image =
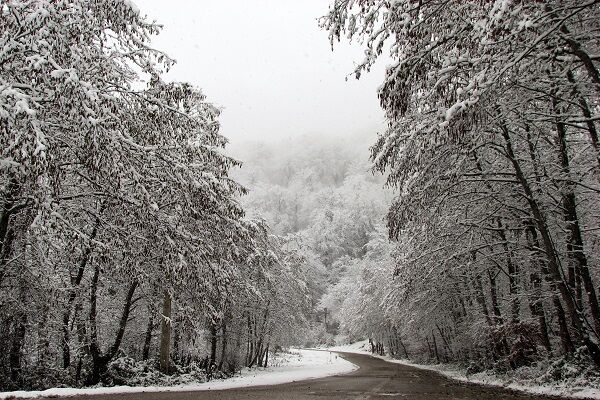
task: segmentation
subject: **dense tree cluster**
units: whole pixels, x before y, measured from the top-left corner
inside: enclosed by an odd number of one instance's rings
[[[390,126],[371,149],[375,170],[387,173],[387,182],[398,193],[388,213],[389,236],[394,241],[389,258],[374,253],[375,263],[355,267],[363,273],[349,288],[338,285],[340,314],[348,314],[356,334],[371,335],[392,352],[442,361],[475,361],[482,367],[505,365],[513,368],[544,358],[585,354],[600,367],[600,310],[598,302],[599,262],[600,151],[598,146],[600,11],[597,2],[565,1],[397,1],[336,0],[320,24],[329,31],[332,44],[343,36],[362,41],[367,57],[356,69],[356,77],[370,68],[378,57],[388,51],[392,60],[378,94]]]
[[[109,371],[115,359],[139,361],[154,358],[164,373],[181,372],[191,364],[200,365],[210,374],[217,370],[233,370],[244,365],[267,364],[269,348],[288,344],[306,325],[307,292],[303,280],[304,259],[269,232],[262,221],[246,219],[238,198],[246,190],[229,177],[230,170],[240,164],[222,152],[227,140],[219,134],[218,109],[206,101],[201,91],[185,83],[165,83],[160,77],[174,62],[149,46],[150,36],[159,32],[159,25],[148,22],[128,0],[94,0],[22,1],[4,0],[0,6],[0,389],[92,384],[111,379]]]
[[[381,229],[385,212],[391,201],[391,191],[383,188],[384,181],[381,176],[371,174],[368,153],[364,147],[366,135],[357,135],[350,140],[312,135],[273,143],[243,143],[231,148],[231,153],[245,161],[244,167],[235,172],[235,176],[250,189],[248,195],[243,197],[243,203],[248,212],[263,216],[276,233],[286,238],[286,248],[292,249],[306,260],[303,269],[310,299],[311,332],[304,342],[310,346],[332,344],[335,336],[338,332],[337,323],[340,319],[330,317],[334,308],[330,301],[321,298],[331,285],[335,285],[341,276],[354,270],[347,265],[363,260],[368,251],[368,244],[376,232]]]

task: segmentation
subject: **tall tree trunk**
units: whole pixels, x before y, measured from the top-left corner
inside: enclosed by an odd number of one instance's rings
[[[404,354],[407,360],[408,358],[409,360],[409,356],[406,348],[401,338],[399,337],[398,336],[398,341],[403,350]]]
[[[495,329],[494,328],[492,340],[494,347],[493,352],[499,356],[503,356],[509,352],[509,348],[506,336],[503,334],[499,337],[498,327],[500,327],[505,323],[501,313],[498,301],[498,297],[496,280],[496,276],[493,271],[488,270],[488,274],[490,286],[490,296],[492,308],[494,316],[493,320]]]
[[[599,338],[600,328],[600,309],[594,285],[589,272],[587,257],[584,251],[582,235],[576,208],[576,198],[573,186],[570,179],[570,170],[569,159],[566,136],[566,125],[557,119],[556,123],[557,141],[563,174],[565,175],[566,181],[563,188],[562,204],[565,221],[568,227],[568,237],[567,241],[568,251],[568,255],[572,264],[569,269],[574,269],[574,272],[582,278],[586,293],[594,325],[596,338]],[[576,282],[570,280],[570,284],[574,293],[576,293]],[[555,112],[559,111],[555,100],[554,105]],[[584,315],[581,314],[575,317],[580,318]]]
[[[596,365],[600,367],[600,347],[590,339],[588,330],[582,319],[572,294],[562,278],[559,261],[546,220],[535,198],[530,185],[524,173],[514,152],[508,128],[504,125],[501,125],[501,132],[505,142],[506,155],[511,162],[518,180],[522,188],[533,215],[538,229],[542,237],[542,243],[547,259],[547,265],[550,276],[554,282],[567,308],[569,315],[574,322],[576,328]]]
[[[0,207],[0,283],[1,283],[7,271],[6,269],[12,253],[12,247],[15,237],[15,233],[11,226],[11,219],[17,214],[19,210],[25,207],[26,203],[21,204],[17,204],[16,199],[20,191],[20,185],[14,178],[10,178],[6,190],[6,195]]]
[[[12,333],[12,341],[10,349],[9,360],[10,372],[11,380],[16,383],[20,383],[22,379],[21,371],[22,365],[23,348],[26,332],[27,316],[24,312],[20,311],[14,319]]]
[[[250,363],[252,358],[253,352],[253,333],[250,314],[248,312],[247,319],[247,326],[248,330],[247,333],[248,341],[247,348],[246,365],[247,367]]]
[[[540,263],[536,255],[532,261],[533,270],[530,274],[530,282],[532,287],[529,299],[529,305],[531,313],[538,320],[538,327],[542,344],[551,355],[552,352],[552,346],[549,338],[548,327],[541,297],[542,285],[542,281],[540,275],[542,269],[541,268]],[[535,253],[539,244],[534,244],[533,238],[536,237],[535,228],[532,223],[527,223],[526,237],[529,249]]]
[[[149,358],[150,351],[154,326],[154,319],[152,314],[152,310],[148,306],[148,321],[146,329],[145,337],[142,355],[142,360],[148,360]]]
[[[431,334],[432,334],[433,347],[436,359],[438,364],[441,362],[440,359],[438,351],[437,344],[434,331],[432,330]]]
[[[77,289],[81,283],[87,265],[95,247],[94,242],[98,232],[101,222],[100,216],[104,212],[106,205],[106,201],[103,200],[100,204],[99,210],[89,237],[89,241],[86,246],[78,265],[77,270],[75,274],[70,273],[70,281],[71,285],[68,291],[67,306],[66,304],[62,319],[62,331],[63,335],[62,342],[62,348],[63,368],[67,368],[71,365],[70,342],[70,331],[69,327],[71,318],[71,311],[77,296]]]
[[[442,330],[437,322],[436,324],[435,324],[438,331],[445,347],[450,358],[452,358],[454,357],[453,352],[449,343],[448,338],[447,340],[445,333],[444,335],[444,330],[446,330],[447,329]]]
[[[117,354],[125,334],[126,328],[131,310],[134,301],[133,297],[137,288],[139,284],[136,278],[129,285],[128,291],[126,295],[122,313],[119,323],[118,330],[112,345],[109,349],[106,357],[110,360]]]
[[[534,255],[534,262],[539,266],[539,270],[545,281],[548,282],[552,296],[552,301],[557,317],[559,328],[559,335],[564,354],[569,354],[574,352],[575,348],[569,332],[564,309],[558,295],[558,291],[555,280],[550,274],[548,270],[547,261],[548,257],[542,254],[542,248],[539,241],[536,229],[536,225],[534,221],[530,221],[526,224],[528,233],[527,238]],[[536,156],[535,145],[532,138],[530,126],[526,124],[525,128],[529,154],[532,164],[536,183],[538,184],[538,188],[537,193],[541,192],[540,186],[541,182],[541,178],[539,162]]]
[[[105,353],[102,352],[98,336],[97,321],[97,291],[100,272],[99,267],[95,266],[94,273],[91,285],[90,308],[89,320],[90,324],[90,339],[89,343],[90,353],[92,357],[92,373],[88,383],[93,384],[97,384],[106,370],[108,364],[118,352],[124,336],[132,305],[133,305],[133,297],[138,286],[137,280],[132,281],[129,286],[126,296],[117,332],[113,343]]]
[[[502,325],[504,322],[501,313],[498,301],[497,287],[496,280],[496,275],[494,275],[494,272],[488,270],[488,275],[490,286],[490,296],[494,318],[494,325]]]
[[[476,275],[472,280],[474,285],[476,302],[477,302],[481,309],[481,311],[484,316],[488,326],[493,326],[492,320],[489,313],[484,294],[480,275]]]
[[[595,122],[592,117],[592,112],[590,107],[586,99],[581,93],[576,81],[574,75],[572,71],[568,71],[567,75],[569,82],[573,84],[574,97],[578,98],[578,100],[585,122],[587,129],[588,134],[591,142],[596,154],[596,159],[599,166],[600,166],[600,147],[598,131]]]
[[[497,218],[498,233],[502,242],[502,246],[505,253],[509,283],[509,289],[511,305],[511,321],[514,325],[519,322],[520,306],[520,301],[518,295],[518,276],[519,272],[517,267],[513,260],[513,255],[508,243],[505,229],[500,218]]]
[[[217,326],[216,322],[213,320],[211,321],[210,330],[210,368],[213,368],[216,364],[217,343],[218,341],[217,330]]]
[[[268,342],[265,351],[265,356],[263,364],[263,367],[268,367],[269,353],[269,344]]]
[[[70,331],[69,326],[70,316],[70,312],[63,313],[62,326],[62,340],[61,342],[62,352],[63,368],[68,368],[71,364],[70,341]]]
[[[222,371],[226,357],[227,347],[227,325],[225,320],[223,320],[221,328],[222,337],[221,344],[221,354],[218,369]]]
[[[1,217],[0,224],[0,229],[5,230],[4,232],[0,232],[2,236],[0,244],[0,283],[3,281],[4,277],[8,271],[8,265],[9,265],[12,252],[13,243],[15,238],[15,234],[13,229],[9,226],[9,222],[10,218],[13,213],[6,210]]]
[[[428,336],[425,337],[428,349],[429,359],[433,359],[434,355],[432,350],[431,345],[429,341]]]
[[[564,354],[569,354],[574,352],[575,348],[568,328],[566,315],[560,299],[557,294],[558,291],[555,280],[551,277],[546,264],[546,259],[544,255],[539,253],[541,248],[538,238],[537,232],[534,226],[530,224],[528,229],[531,236],[532,249],[534,249],[536,256],[536,261],[540,268],[540,271],[542,275],[548,283],[552,294],[552,300],[555,310],[559,327],[559,335]]]
[[[587,49],[584,48],[580,42],[576,40],[574,36],[570,32],[566,24],[562,24],[560,29],[563,34],[563,38],[569,47],[571,51],[582,63],[589,77],[593,83],[598,95],[600,95],[600,73],[593,61],[593,56],[591,56]]]
[[[172,300],[172,298],[169,292],[165,291],[164,293],[162,315],[161,326],[161,333],[160,350],[159,359],[161,372],[168,374],[170,373],[170,353],[171,331]]]
[[[101,371],[100,364],[101,352],[98,341],[97,320],[97,292],[100,270],[98,266],[95,266],[91,283],[90,298],[90,308],[89,315],[90,335],[89,346],[90,352],[93,362],[92,374],[89,381],[90,384],[97,384],[100,380]]]

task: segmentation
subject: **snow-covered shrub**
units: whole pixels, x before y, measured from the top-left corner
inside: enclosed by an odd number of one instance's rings
[[[40,367],[35,366],[31,368],[24,369],[22,387],[32,390],[41,390],[50,387],[65,387],[72,386],[76,383],[69,374],[70,371],[61,368],[49,367],[50,366]],[[2,378],[0,378],[0,384]]]
[[[335,345],[335,340],[334,335],[326,331],[325,326],[321,324],[317,324],[312,327],[308,333],[305,343],[305,347],[315,347],[324,346],[329,347]]]
[[[600,373],[595,367],[585,347],[579,347],[572,357],[562,357],[550,363],[546,371],[538,380],[543,383],[560,381],[579,386],[586,386],[592,382],[600,383]]]
[[[153,360],[141,361],[137,361],[132,358],[127,356],[123,356],[116,359],[109,364],[105,377],[105,382],[110,385],[160,385],[167,382],[169,378],[156,370]]]
[[[173,375],[166,375],[158,371],[155,360],[137,361],[130,357],[123,356],[110,363],[104,378],[104,383],[108,385],[151,386],[170,386],[175,385],[206,382],[208,380],[207,371],[197,363],[193,362],[186,366],[173,365]],[[213,371],[210,375],[212,379],[222,379],[228,376],[220,371]]]

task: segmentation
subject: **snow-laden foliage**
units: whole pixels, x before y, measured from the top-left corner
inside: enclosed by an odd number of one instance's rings
[[[383,179],[370,171],[367,151],[364,145],[366,135],[358,135],[350,140],[342,140],[309,135],[299,138],[283,140],[275,143],[245,143],[229,150],[245,161],[244,167],[234,173],[251,191],[242,200],[248,212],[263,215],[274,231],[285,236],[286,248],[292,250],[297,258],[303,280],[307,285],[311,328],[303,343],[309,346],[333,344],[334,337],[338,332],[338,319],[332,317],[333,308],[321,299],[329,286],[335,284],[348,267],[348,263],[364,258],[370,237],[383,221],[383,217],[391,199],[391,192],[383,188]]]
[[[595,2],[565,1],[384,1],[336,0],[320,24],[329,31],[332,45],[343,36],[362,43],[366,56],[356,69],[356,77],[369,70],[377,58],[387,52],[392,60],[378,94],[390,125],[371,148],[374,169],[387,174],[387,183],[397,191],[388,215],[389,236],[395,244],[386,268],[364,263],[355,267],[362,278],[355,283],[344,277],[329,295],[332,301],[341,302],[340,315],[347,315],[345,324],[351,333],[372,337],[394,353],[412,357],[476,363],[476,368],[511,369],[552,357],[572,357],[582,349],[598,368],[600,361],[600,310],[597,297],[598,273],[599,174],[598,121],[600,78],[598,59],[600,10]]]
[[[160,77],[174,62],[166,55],[149,47],[150,36],[159,33],[159,26],[149,21],[127,0],[88,0],[30,1],[5,0],[0,2],[0,303],[0,388],[13,388],[110,383],[115,360],[147,360],[160,353],[159,362],[147,362],[168,375],[196,362],[210,378],[220,369],[241,367],[232,360],[248,357],[265,364],[269,347],[288,344],[290,332],[300,332],[305,323],[301,311],[307,298],[295,259],[261,222],[245,219],[239,198],[246,190],[228,176],[232,168],[241,164],[223,153],[227,140],[219,134],[218,109],[206,100],[201,91],[186,83],[166,83]],[[244,330],[245,319],[254,318],[261,329]],[[259,343],[256,353],[240,345],[244,342]],[[231,334],[225,334],[231,321],[238,322]],[[160,347],[155,338],[160,325]],[[257,302],[266,310],[258,314]]]

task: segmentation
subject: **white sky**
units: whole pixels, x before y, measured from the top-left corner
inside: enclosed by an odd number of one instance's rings
[[[327,12],[330,0],[134,0],[142,13],[164,25],[162,33],[153,39],[153,46],[164,51],[178,61],[167,77],[173,80],[188,81],[203,89],[209,101],[223,108],[221,133],[236,142],[243,140],[273,140],[307,134],[338,136],[366,132],[382,131],[384,124],[376,93],[377,86],[383,81],[383,61],[358,81],[352,77],[345,79],[363,57],[360,45],[337,44],[332,53],[326,31],[319,29],[316,19]]]

